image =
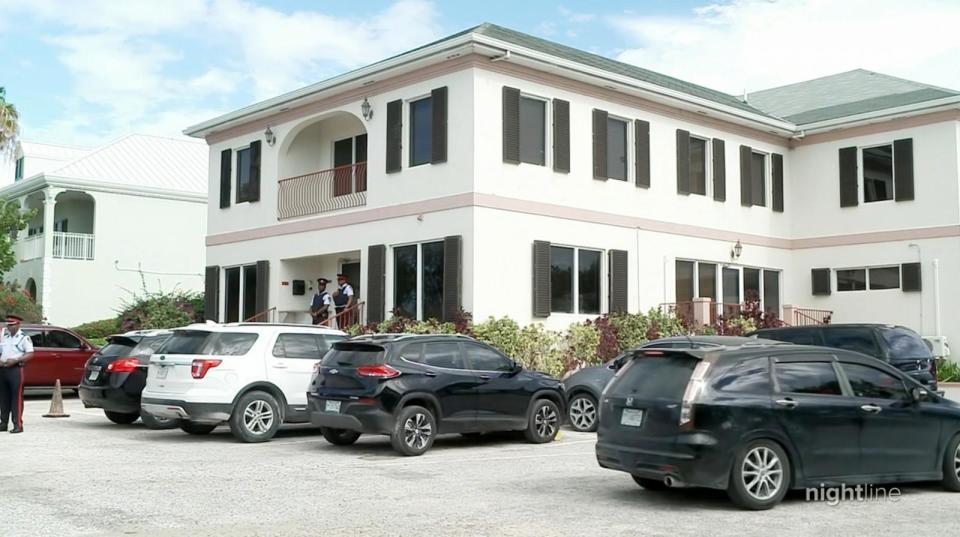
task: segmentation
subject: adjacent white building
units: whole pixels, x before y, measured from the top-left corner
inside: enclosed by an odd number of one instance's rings
[[[791,323],[814,322],[831,311],[833,322],[892,322],[909,326],[924,334],[960,337],[960,284],[950,276],[960,271],[960,93],[860,70],[737,97],[486,23],[403,54],[190,127],[185,133],[206,140],[210,148],[206,286],[210,318],[233,321],[267,313],[281,320],[303,320],[316,278],[349,273],[371,322],[399,311],[418,318],[449,317],[462,307],[478,318],[503,315],[556,327],[611,311],[640,311],[666,304],[688,313],[695,298],[710,298],[716,316],[753,297]]]
[[[69,326],[114,316],[123,305],[146,288],[150,291],[182,289],[192,291],[203,290],[204,244],[206,229],[207,150],[203,143],[141,135],[130,135],[92,150],[69,148],[22,142],[17,151],[15,181],[0,189],[0,197],[36,211],[26,230],[20,231],[13,246],[18,264],[2,277],[7,281],[18,281],[41,304],[48,323]]]

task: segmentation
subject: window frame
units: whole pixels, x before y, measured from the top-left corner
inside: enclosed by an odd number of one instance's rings
[[[498,350],[494,348],[479,342],[465,342],[460,342],[460,348],[464,363],[468,370],[483,373],[496,373],[500,374],[512,372],[515,361]],[[492,352],[506,361],[511,367],[507,370],[502,371],[498,370],[474,369],[472,360],[468,354],[469,347],[473,347]]]
[[[25,156],[18,157],[15,162],[15,170],[14,181],[19,181],[17,180],[23,179],[24,175]]]
[[[518,120],[520,127],[519,148],[520,156],[519,166],[527,165],[542,167],[546,167],[553,162],[552,140],[552,123],[551,119],[552,107],[552,99],[538,95],[524,92],[521,91],[519,98],[520,100],[520,111],[518,114]],[[544,105],[544,121],[543,125],[544,135],[544,159],[543,164],[532,163],[523,160],[522,153],[523,140],[522,131],[522,103],[523,99],[541,101]]]
[[[761,309],[766,311],[765,286],[764,275],[768,272],[778,272],[778,310],[773,312],[779,317],[781,316],[783,304],[784,282],[783,269],[750,265],[741,265],[718,261],[680,257],[674,257],[674,291],[673,300],[677,304],[676,287],[676,262],[693,262],[693,278],[694,282],[693,295],[694,299],[700,297],[700,264],[715,265],[714,282],[717,299],[713,301],[713,305],[724,304],[723,269],[729,269],[738,271],[738,291],[741,305],[746,301],[744,282],[744,269],[755,269],[759,271],[759,301]]]
[[[880,204],[896,201],[896,183],[894,141],[867,145],[857,147],[857,157],[858,190],[858,198],[861,204]],[[876,200],[870,201],[866,200],[867,191],[865,183],[865,177],[864,150],[875,148],[889,146],[891,151],[891,181],[892,185],[889,199]]]
[[[271,356],[275,358],[297,360],[308,360],[312,359],[319,362],[323,357],[324,351],[320,348],[321,335],[302,332],[277,332],[273,345],[270,350]],[[317,350],[317,358],[308,358],[296,356],[291,356],[287,354],[286,346],[280,342],[284,336],[300,336],[313,339],[315,345]],[[279,345],[283,354],[277,355],[277,345]]]
[[[245,322],[242,317],[244,309],[244,288],[246,276],[246,267],[253,267],[256,273],[256,263],[244,263],[225,266],[221,267],[221,274],[220,291],[223,298],[220,305],[221,313],[220,319],[222,319],[226,322],[228,310],[227,309],[227,271],[231,269],[238,269],[240,274],[239,285],[239,294],[237,304],[238,309],[237,322]],[[253,284],[256,285],[256,280]]]
[[[835,367],[841,375],[841,380],[842,386],[849,397],[860,400],[881,401],[894,403],[911,401],[910,389],[904,380],[889,372],[874,366],[857,362],[847,361],[839,361]],[[901,399],[864,396],[857,395],[851,382],[844,369],[844,365],[856,366],[876,371],[894,378],[899,382],[900,387],[904,393],[904,397]]]
[[[425,244],[444,244],[442,237],[437,239],[402,243],[390,245],[389,265],[386,272],[391,275],[390,284],[391,311],[395,311],[398,307],[396,301],[396,279],[395,250],[399,248],[413,246],[417,246],[416,263],[416,297],[417,303],[416,320],[423,320],[423,250],[422,246]]]
[[[252,201],[248,199],[241,199],[240,176],[242,168],[241,163],[241,152],[246,151],[250,154],[249,159],[252,159],[252,150],[250,144],[233,149],[235,158],[234,167],[232,171],[234,188],[235,190],[235,204],[245,203],[249,203]],[[247,196],[249,196],[249,183],[250,179],[248,176],[248,189]],[[249,164],[248,162],[247,172],[249,175]]]
[[[551,315],[557,314],[574,315],[602,315],[608,308],[607,300],[605,294],[608,284],[604,275],[609,269],[605,254],[607,250],[600,248],[582,247],[565,244],[555,243],[550,243],[551,253],[551,269],[552,271],[553,248],[563,248],[573,250],[573,257],[572,276],[573,282],[571,290],[572,311],[555,311],[551,305]],[[582,250],[600,253],[599,282],[599,287],[598,289],[600,296],[598,313],[585,313],[580,311],[579,278],[579,252]]]
[[[691,141],[690,159],[689,164],[691,170],[689,194],[703,196],[713,198],[713,187],[712,183],[713,175],[712,164],[713,160],[712,141],[710,137],[703,136],[691,133],[689,137]],[[704,145],[704,193],[694,192],[693,186],[694,182],[692,174],[693,164],[692,140],[702,141]]]
[[[791,395],[801,397],[822,397],[827,398],[850,397],[849,387],[834,355],[795,354],[793,355],[781,355],[772,357],[770,370],[772,385],[772,395]],[[825,394],[815,393],[793,392],[784,391],[781,387],[777,374],[777,368],[785,365],[800,364],[813,363],[823,363],[829,365],[832,369],[836,378],[840,392],[839,394]]]
[[[430,131],[430,138],[429,143],[432,148],[433,141],[432,114],[432,93],[428,93],[419,95],[406,100],[407,120],[405,124],[407,144],[409,148],[408,153],[407,167],[412,168],[432,164],[432,156],[427,158],[425,162],[414,163],[415,148],[414,139],[415,134],[414,107],[415,104],[429,99],[431,108]]]
[[[606,139],[606,151],[605,158],[607,161],[607,180],[621,181],[629,184],[634,182],[634,172],[631,165],[631,153],[630,149],[633,145],[633,135],[632,130],[633,121],[629,118],[608,113],[607,118],[607,124],[605,129]],[[610,138],[609,121],[617,121],[625,124],[625,135],[624,158],[625,174],[623,179],[610,176],[609,158],[610,160]]]
[[[772,206],[772,169],[772,153],[759,150],[751,147],[751,206],[756,206],[765,207]],[[752,160],[754,155],[758,155],[763,157],[763,164],[762,168],[763,174],[763,183],[762,187],[763,197],[763,204],[754,203],[753,197],[753,182],[755,179],[752,172]]]
[[[871,265],[847,267],[841,267],[832,269],[832,275],[834,288],[840,293],[855,293],[893,291],[901,290],[903,285],[902,274],[902,270],[900,264],[884,264],[882,265]],[[896,269],[898,276],[898,283],[897,287],[878,289],[871,288],[871,281],[870,272],[875,269]],[[860,271],[864,271],[864,289],[841,289],[839,285],[839,271]]]

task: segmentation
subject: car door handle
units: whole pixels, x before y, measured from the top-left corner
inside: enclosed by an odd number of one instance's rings
[[[480,375],[479,378],[484,381],[488,381],[492,378],[488,375]]]
[[[797,407],[798,403],[791,399],[779,399],[774,402],[779,406],[791,409]]]
[[[437,373],[432,371],[428,371],[424,372],[424,375],[428,377],[436,377],[437,375]]]
[[[882,407],[876,405],[870,404],[860,405],[861,410],[868,413],[875,414],[881,412]]]
[[[285,363],[275,363],[271,366],[274,368],[280,369],[284,369],[288,367]]]

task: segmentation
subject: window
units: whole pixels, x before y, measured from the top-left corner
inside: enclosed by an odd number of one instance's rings
[[[694,277],[695,263],[691,261],[676,260],[676,267],[675,284],[676,302],[680,303],[692,301],[695,295],[695,286]]]
[[[601,251],[570,247],[551,246],[551,294],[552,312],[590,314],[600,313],[601,307]]]
[[[160,334],[162,335],[144,337],[131,351],[131,355],[134,356],[148,357],[153,355],[159,349],[170,339],[171,334]]]
[[[217,356],[241,356],[246,354],[252,347],[258,338],[258,335],[254,333],[229,333],[225,332],[214,335],[207,344],[203,350],[204,353],[211,354]]]
[[[775,377],[781,393],[787,393],[821,395],[842,395],[839,382],[831,362],[792,362],[790,363],[778,363],[775,367]]]
[[[756,301],[767,311],[780,315],[780,270],[750,267],[723,266],[721,272],[721,279],[718,283],[718,263],[697,261],[677,260],[675,276],[675,299],[678,304],[692,301],[695,298],[708,298],[715,303],[722,298],[722,302],[725,306],[720,313],[724,315],[736,315],[739,311],[739,305],[744,301]],[[687,306],[688,313],[692,316],[692,307]]]
[[[243,279],[242,284],[243,292],[242,309],[243,315],[241,321],[252,319],[261,312],[256,311],[257,275],[257,270],[256,265],[248,265],[243,267]]]
[[[135,345],[133,341],[126,339],[115,342],[110,342],[99,350],[97,354],[104,357],[109,357],[130,356],[131,352]]]
[[[894,196],[893,155],[893,144],[870,147],[862,149],[863,169],[863,187],[864,203],[892,200]]]
[[[868,285],[870,290],[900,289],[900,270],[899,266],[892,266],[886,267],[870,268],[868,272]]]
[[[771,386],[769,372],[769,360],[765,358],[747,360],[730,368],[717,379],[712,385],[713,389],[725,392],[732,392],[763,395],[771,393]]]
[[[260,313],[256,311],[257,280],[257,273],[256,264],[237,267],[225,268],[225,286],[224,290],[225,298],[224,302],[225,306],[224,322],[239,322],[253,317]]]
[[[452,369],[466,369],[458,342],[435,342],[424,344],[422,363],[427,366]]]
[[[513,362],[494,350],[477,344],[467,343],[464,346],[471,369],[479,371],[486,371],[509,372],[513,371]]]
[[[751,178],[752,182],[751,186],[752,200],[753,205],[765,206],[765,196],[766,188],[765,184],[766,174],[766,155],[762,153],[753,152],[751,159]]]
[[[410,102],[410,167],[432,162],[432,118],[433,114],[432,107],[433,101],[431,96]]]
[[[46,345],[48,347],[55,348],[74,349],[78,349],[82,346],[80,340],[74,336],[66,332],[57,330],[51,330],[47,332]]]
[[[520,158],[521,162],[539,165],[545,165],[546,161],[546,101],[536,98],[521,96],[519,113],[520,123]]]
[[[442,318],[443,279],[444,273],[444,246],[442,241],[394,247],[394,309],[404,316],[420,319]]]
[[[846,269],[846,270],[836,270],[837,280],[837,291],[860,291],[867,289],[866,280],[866,269]]]
[[[761,297],[760,292],[760,270],[755,268],[743,268],[743,282],[744,300],[749,302],[760,301]]]
[[[717,270],[717,265],[710,263],[698,263],[698,288],[697,297],[709,298],[713,301],[717,300],[716,278]]]
[[[740,294],[740,272],[737,268],[723,267],[722,272],[722,281],[723,303],[737,305],[741,303]]]
[[[423,359],[423,344],[417,343],[409,344],[403,347],[398,356],[403,360],[416,363],[422,363]]]
[[[194,330],[176,330],[161,348],[158,352],[165,354],[184,355],[195,355],[201,353],[212,333],[211,332]]]
[[[579,249],[578,254],[578,312],[584,314],[600,314],[601,255],[599,251]]]
[[[627,139],[628,121],[608,117],[607,124],[607,174],[609,178],[627,181]]]
[[[27,329],[23,329],[24,333],[31,338],[34,348],[46,347],[45,337],[43,331],[35,331]]]
[[[823,345],[819,337],[817,329],[795,328],[790,329],[776,330],[760,333],[759,337],[765,339],[770,339],[800,345]]]
[[[14,179],[15,181],[23,178],[24,172],[24,157],[21,157],[16,160],[15,167],[15,175]]]
[[[316,336],[312,334],[306,334],[287,333],[279,335],[273,348],[273,356],[300,359],[311,359],[318,360],[322,357]]]
[[[869,328],[830,327],[822,329],[826,346],[844,349],[862,353],[870,356],[879,357],[879,353],[873,331]]]
[[[707,140],[691,136],[689,140],[690,154],[690,194],[707,195]]]
[[[917,333],[905,328],[880,328],[879,333],[888,346],[888,351],[890,359],[919,358],[932,358],[932,353]]]
[[[573,296],[573,282],[574,248],[551,246],[551,300],[553,312],[570,313],[574,312],[572,296]]]
[[[236,152],[237,164],[236,172],[237,184],[237,203],[245,202],[251,200],[251,179],[250,175],[251,167],[251,148],[247,148],[241,149]]]
[[[867,398],[905,401],[910,399],[902,381],[892,375],[874,368],[860,364],[842,363],[841,368],[846,376],[856,397]]]
[[[762,300],[764,311],[769,312],[779,315],[780,309],[780,302],[779,279],[780,273],[777,271],[763,270],[763,293]]]

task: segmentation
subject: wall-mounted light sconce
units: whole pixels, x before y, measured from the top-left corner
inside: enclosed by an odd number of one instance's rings
[[[373,117],[374,113],[371,105],[366,97],[365,97],[361,105],[362,114],[365,120],[370,121]]]
[[[739,259],[742,253],[743,246],[738,239],[736,243],[732,248],[730,252],[731,260],[735,260]]]
[[[265,129],[264,135],[266,143],[270,146],[274,145],[276,141],[276,136],[269,126]]]

